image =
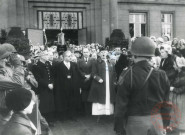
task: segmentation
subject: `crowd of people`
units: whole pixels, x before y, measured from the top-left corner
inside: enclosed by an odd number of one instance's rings
[[[127,48],[116,47],[114,48],[108,48],[96,43],[84,45],[68,45],[70,46],[61,45],[49,47],[41,46],[31,46],[31,50],[30,57],[26,59],[23,55],[18,54],[13,46],[7,43],[0,45],[0,109],[1,123],[0,121],[2,135],[20,135],[45,134],[52,135],[50,128],[55,120],[71,120],[76,121],[78,116],[94,115],[97,116],[97,122],[101,121],[100,116],[105,115],[114,115],[114,129],[117,135],[143,135],[153,133],[159,135],[165,134],[167,132],[180,132],[182,135],[185,130],[185,108],[183,104],[185,100],[185,39],[178,40],[176,37],[171,42],[168,36],[156,38],[153,36],[149,38],[150,37],[131,38],[131,47]],[[156,121],[164,127],[160,131],[151,121],[151,112],[155,105],[159,103],[167,103],[171,105],[175,105],[180,109],[181,115],[181,119],[175,121],[170,114],[173,111],[168,108],[164,108],[160,110],[169,114],[170,120],[165,120],[159,113],[152,114],[161,119]],[[173,110],[175,114],[178,110]]]

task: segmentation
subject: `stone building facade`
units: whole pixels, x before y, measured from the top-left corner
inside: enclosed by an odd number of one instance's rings
[[[105,44],[105,39],[110,36],[111,32],[115,29],[122,29],[126,37],[126,38],[142,36],[154,36],[159,37],[163,35],[169,35],[171,39],[175,37],[180,38],[185,38],[185,0],[0,0],[0,19],[1,17],[0,29],[6,29],[7,31],[12,27],[21,27],[22,30],[26,30],[28,28],[36,29],[57,30],[59,31],[62,26],[65,31],[66,28],[66,32],[72,30],[76,31],[78,38],[78,44],[96,42],[101,44]]]

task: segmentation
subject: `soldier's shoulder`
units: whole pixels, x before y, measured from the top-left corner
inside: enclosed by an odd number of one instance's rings
[[[157,68],[154,68],[153,70],[154,72],[165,73],[165,71],[161,69]]]

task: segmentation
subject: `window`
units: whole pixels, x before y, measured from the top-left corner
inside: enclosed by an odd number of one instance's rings
[[[160,26],[162,26],[161,30],[162,30],[161,36],[167,35],[171,38],[173,38],[173,14],[167,13],[162,13],[161,16],[161,21],[162,25]]]
[[[129,16],[129,28],[130,36],[133,37],[138,37],[145,36],[147,35],[146,31],[147,31],[146,27],[147,29],[146,25],[147,27],[146,17],[146,13],[130,13]]]
[[[45,29],[60,29],[60,23],[59,12],[43,12],[43,24]]]
[[[55,12],[39,11],[38,14],[38,28],[43,29],[43,28],[48,29],[60,29],[62,27],[64,29],[82,29],[83,27],[83,22],[82,24],[83,19],[82,12]]]

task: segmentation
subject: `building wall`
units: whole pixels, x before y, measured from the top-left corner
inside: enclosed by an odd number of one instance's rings
[[[185,2],[184,0],[176,1],[171,0],[167,1],[163,0],[150,0],[149,2],[142,0],[132,0],[128,1],[124,0],[120,0],[118,6],[118,27],[123,30],[123,31],[128,39],[129,37],[129,13],[132,12],[146,12],[148,16],[147,19],[148,23],[148,36],[153,36],[160,37],[161,35],[161,14],[162,12],[173,13],[173,28],[174,26],[173,33],[173,37],[184,38],[185,38],[185,7]]]
[[[0,29],[9,29],[10,27],[17,26],[21,27],[23,31],[27,28],[38,28],[37,11],[83,11],[83,22],[84,26],[87,30],[87,43],[97,42],[101,44],[105,44],[105,38],[109,37],[113,29],[117,28],[122,29],[126,37],[129,38],[129,12],[134,11],[138,11],[136,12],[142,11],[147,12],[148,16],[148,36],[154,36],[158,37],[161,36],[161,12],[165,11],[174,13],[174,25],[173,23],[174,29],[174,37],[185,38],[185,0],[0,0],[0,19],[1,17]]]
[[[3,29],[7,29],[8,25],[8,1],[6,0],[1,0],[0,3],[0,19],[1,17],[0,28]]]

